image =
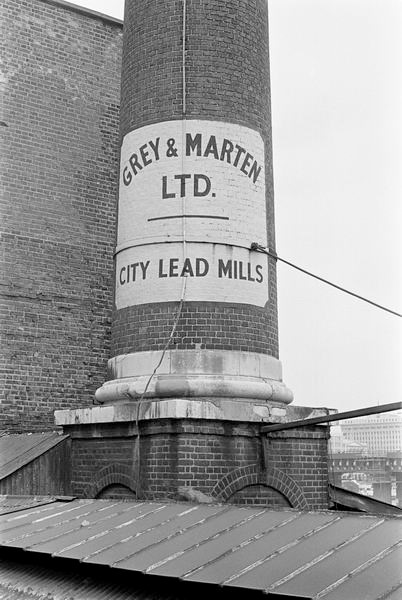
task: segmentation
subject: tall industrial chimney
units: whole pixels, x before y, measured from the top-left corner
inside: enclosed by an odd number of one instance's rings
[[[278,359],[278,340],[275,261],[251,249],[252,242],[275,249],[270,105],[267,0],[127,0],[125,12],[121,104],[121,144],[117,244],[115,258],[115,301],[109,379],[96,393],[97,407],[56,412],[56,420],[72,438],[73,494],[92,497],[178,498],[182,493],[205,494],[220,501],[283,506],[322,508],[327,506],[327,433],[325,428],[263,434],[261,424],[310,416],[311,410],[289,406],[293,396],[282,381],[281,365]]]
[[[275,262],[262,254],[250,251],[252,241],[274,249],[274,222],[270,103],[267,0],[239,0],[224,3],[219,0],[185,0],[153,1],[131,0],[126,3],[122,71],[121,136],[115,302],[109,380],[96,392],[97,401],[108,404],[141,398],[213,400],[225,412],[225,401],[242,400],[251,403],[290,403],[292,395],[282,382],[281,366],[278,357],[278,339]]]

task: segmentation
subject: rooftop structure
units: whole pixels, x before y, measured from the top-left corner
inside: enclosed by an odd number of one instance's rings
[[[24,550],[25,562],[41,556],[43,565],[50,567],[48,573],[36,568],[34,579],[22,564],[15,563],[11,572],[8,563],[0,575],[0,586],[7,584],[9,590],[22,590],[29,585],[31,590],[50,593],[63,591],[69,599],[69,589],[76,589],[80,574],[93,576],[85,585],[94,586],[97,574],[102,579],[107,568],[109,574],[110,594],[114,593],[112,581],[142,587],[142,598],[176,598],[182,598],[182,593],[236,598],[252,593],[277,600],[315,599],[336,600],[372,600],[400,598],[402,584],[399,566],[402,559],[401,532],[402,521],[399,517],[349,514],[328,512],[275,511],[258,507],[242,507],[173,503],[138,503],[92,500],[67,502],[50,499],[48,504],[0,515],[1,533],[0,551],[9,551],[8,559],[21,557],[17,550]],[[67,567],[69,575],[60,573],[57,580],[52,572],[54,560],[59,567]]]

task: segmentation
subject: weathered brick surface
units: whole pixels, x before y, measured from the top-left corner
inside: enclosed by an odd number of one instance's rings
[[[131,485],[135,486],[133,466],[134,458],[134,440],[129,438],[103,438],[73,439],[71,459],[72,469],[72,492],[82,497],[95,497],[105,488],[111,485],[118,484],[127,486]]]
[[[273,508],[279,508],[290,507],[289,501],[278,491],[263,485],[254,485],[246,487],[232,495],[230,499],[230,503],[244,505],[265,506],[269,506]]]
[[[275,321],[266,309],[244,304],[205,302],[185,302],[180,314],[171,347],[179,349],[221,349],[259,352],[278,357],[278,341]],[[162,302],[129,307],[114,312],[112,335],[112,355],[149,350],[159,350],[165,347],[178,313],[178,304],[174,302],[167,303]]]
[[[110,493],[129,498],[135,494],[146,499],[176,499],[178,486],[190,486],[223,502],[304,509],[328,508],[327,487],[326,432],[319,428],[312,428],[308,431],[273,434],[268,439],[260,436],[258,425],[224,422],[188,420],[175,420],[140,422],[140,476],[139,487],[137,482],[138,467],[137,436],[131,432],[124,436],[117,432],[117,425],[106,425],[82,432],[79,427],[65,427],[72,436],[72,493],[85,497],[101,496]],[[109,486],[120,486],[116,491]]]
[[[125,18],[125,36],[123,49],[121,137],[134,129],[163,121],[184,118],[191,119],[201,119],[239,124],[257,130],[264,140],[266,161],[265,165],[268,245],[275,248],[270,108],[267,4],[264,0],[240,0],[231,4],[216,0],[187,0],[186,5],[185,91],[183,87],[183,3],[179,0],[159,0],[145,3],[139,0],[127,3]],[[198,347],[254,351],[278,356],[276,284],[276,263],[271,260],[269,270],[269,303],[263,308],[243,304],[205,303],[201,310],[197,302],[185,302],[176,333],[176,346],[183,349]],[[162,348],[169,337],[177,304],[160,305],[146,304],[117,310],[114,314],[112,355],[139,350],[150,350]]]
[[[135,493],[131,491],[126,487],[117,483],[116,485],[111,485],[106,487],[97,497],[103,499],[129,500],[135,501],[136,497]]]
[[[42,0],[4,0],[1,4],[3,73],[4,111],[0,119],[7,125],[0,128],[4,139],[1,168],[3,173],[2,220],[2,275],[0,317],[2,332],[0,427],[19,431],[53,427],[53,409],[81,406],[92,401],[92,394],[104,379],[106,361],[110,354],[110,313],[112,304],[114,235],[121,47],[121,25]]]
[[[281,470],[294,479],[302,488],[309,507],[315,509],[321,508],[328,505],[328,454],[327,447],[329,434],[327,427],[318,427],[302,428],[280,432],[271,432],[266,439],[266,454],[268,458],[269,464]]]

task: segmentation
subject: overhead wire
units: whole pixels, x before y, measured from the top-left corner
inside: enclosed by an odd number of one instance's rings
[[[365,302],[387,312],[402,318],[402,314],[377,303],[328,280],[313,273],[277,255],[275,251],[262,246],[254,241],[250,247],[251,250],[261,252],[278,261],[282,262],[295,269],[305,274],[341,291]]]

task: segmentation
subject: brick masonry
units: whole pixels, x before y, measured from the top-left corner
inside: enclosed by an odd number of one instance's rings
[[[164,0],[156,2],[129,2],[126,7],[123,52],[121,112],[120,126],[121,140],[129,132],[148,125],[170,120],[186,118],[232,123],[256,130],[263,138],[265,150],[265,176],[267,231],[267,243],[271,248],[275,248],[270,107],[267,3],[263,0],[242,0],[229,4],[214,0],[187,0],[186,5],[185,71],[185,101],[183,97],[183,2],[179,0]],[[278,356],[276,281],[275,261],[269,260],[269,302],[264,306],[219,302],[185,302],[175,335],[175,342],[180,349],[192,348],[246,350]],[[112,356],[127,352],[161,349],[166,343],[174,321],[178,301],[127,307],[115,311],[113,317]]]
[[[110,330],[113,282],[113,255],[115,235],[115,212],[122,26],[110,19],[103,19],[56,2],[41,0],[4,0],[1,4],[3,70],[0,83],[4,96],[4,109],[1,117],[3,192],[1,204],[2,218],[2,272],[0,315],[2,340],[1,347],[1,387],[0,428],[16,431],[54,428],[53,409],[81,406],[92,403],[93,393],[104,380],[107,360],[110,355]]]
[[[72,493],[82,497],[91,497],[165,499],[176,499],[181,486],[191,487],[221,502],[307,509],[328,508],[327,483],[327,428],[319,426],[308,429],[273,433],[267,437],[260,434],[260,425],[255,424],[182,419],[140,422],[140,437],[134,423],[98,425],[94,427],[65,426],[65,433],[70,433],[72,440]]]
[[[94,391],[104,382],[107,358],[116,354],[161,349],[167,341],[177,312],[177,302],[144,304],[115,311],[113,336],[110,342],[114,250],[122,27],[118,23],[48,0],[4,0],[1,5],[3,56],[6,64],[0,83],[4,91],[2,171],[4,176],[2,252],[4,257],[0,312],[2,332],[1,357],[2,387],[0,428],[18,431],[53,428],[53,410],[91,405]],[[276,434],[264,441],[256,424],[181,420],[141,423],[139,440],[135,424],[73,427],[65,427],[72,437],[72,493],[80,496],[174,498],[180,485],[192,486],[218,500],[303,508],[326,506],[326,436],[320,428],[292,436]],[[244,0],[231,4],[208,0],[188,0],[188,28],[186,40],[188,118],[233,122],[260,131],[265,143],[268,244],[274,249],[274,232],[266,1]],[[182,0],[128,3],[129,10],[137,10],[136,18],[128,21],[136,44],[123,50],[127,66],[122,85],[123,100],[128,108],[121,117],[121,134],[140,126],[183,116],[181,57]],[[185,302],[172,344],[179,349],[233,349],[278,355],[275,263],[270,261],[269,302],[266,307],[232,303]],[[235,34],[236,53],[227,52]]]
[[[49,0],[6,0],[1,4],[3,69],[0,85],[4,94],[1,134],[3,139],[2,251],[3,255],[0,312],[2,343],[0,362],[2,380],[0,428],[15,431],[53,428],[53,409],[91,405],[94,391],[104,382],[107,358],[116,354],[149,349],[161,349],[167,341],[177,310],[177,303],[157,303],[130,307],[117,312],[111,344],[110,334],[113,299],[113,254],[114,250],[122,25]],[[233,64],[225,52],[225,44],[232,34],[228,7],[188,1],[189,26],[187,40],[188,80],[187,115],[219,120],[217,81],[226,89],[219,97],[227,119],[262,131],[265,141],[269,243],[274,244],[271,146],[267,78],[258,75],[267,68],[268,47],[264,32],[247,26],[263,3],[253,1],[251,13],[245,2],[236,3],[236,19],[243,32]],[[159,3],[147,26],[139,28],[139,18],[133,26],[137,42],[135,61],[141,66],[134,90],[123,83],[123,95],[132,108],[123,119],[122,130],[168,118],[180,118],[182,109],[181,68],[177,62],[181,47],[178,25],[183,14],[180,1]],[[247,305],[185,303],[174,340],[174,347],[249,350],[278,356],[275,263],[270,260],[269,305],[261,308]],[[169,64],[164,54],[153,54],[153,45],[160,33],[173,54]],[[249,49],[258,38],[263,51],[251,65]],[[222,58],[212,72],[206,67],[212,51]],[[237,70],[245,62],[248,66],[243,78],[237,79]],[[206,21],[201,15],[205,7],[209,16]],[[219,27],[223,38],[213,38]],[[235,92],[228,93],[235,78]],[[171,18],[162,17],[167,8]],[[141,3],[139,17],[146,6]]]
[[[271,315],[266,309],[235,304],[223,304],[199,302],[186,302],[182,309],[171,347],[179,349],[219,349],[248,351],[265,353],[278,357],[278,345],[277,332]],[[149,350],[160,350],[164,347],[169,336],[178,311],[178,306],[176,302],[156,303],[123,309],[115,313],[114,325],[112,333],[112,355]],[[130,327],[126,326],[130,319]]]

